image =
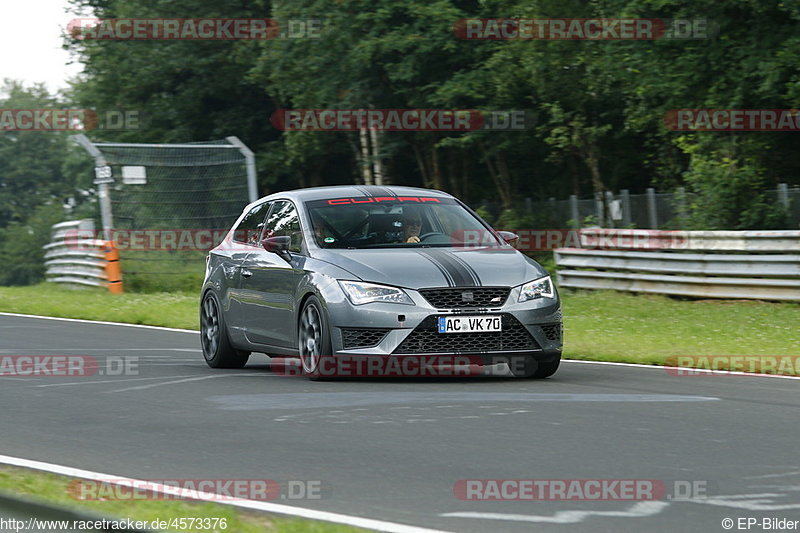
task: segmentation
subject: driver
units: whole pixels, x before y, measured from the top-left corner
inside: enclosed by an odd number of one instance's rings
[[[410,243],[419,243],[420,241],[419,235],[420,235],[422,223],[422,217],[420,211],[414,207],[410,206],[404,206],[402,222],[403,226],[403,242]]]
[[[311,216],[313,230],[316,241],[320,247],[324,247],[328,246],[333,242],[333,238],[329,231],[325,226],[325,222],[322,216],[313,209],[310,214]]]

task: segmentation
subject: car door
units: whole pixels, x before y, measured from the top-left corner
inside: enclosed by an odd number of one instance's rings
[[[262,247],[252,250],[245,258],[241,267],[242,321],[248,341],[255,343],[296,349],[295,294],[304,272],[302,267],[305,262],[303,236],[296,207],[289,200],[275,200],[264,224],[263,237],[289,236],[291,240],[289,254],[280,254],[267,251]]]
[[[225,255],[221,259],[221,265],[224,273],[225,285],[223,299],[223,304],[226,308],[226,320],[229,330],[235,341],[244,337],[244,333],[241,286],[241,267],[248,254],[260,247],[260,236],[265,219],[271,205],[269,202],[263,202],[252,207],[243,217],[232,233],[231,244],[224,249]]]

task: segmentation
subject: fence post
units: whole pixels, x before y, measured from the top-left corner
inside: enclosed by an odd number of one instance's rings
[[[575,229],[581,229],[582,225],[582,221],[580,219],[577,196],[573,194],[569,198],[570,217],[574,221],[575,225]]]
[[[646,189],[647,203],[647,207],[649,222],[650,229],[658,229],[658,221],[656,203],[655,192],[654,188],[651,187]]]
[[[87,151],[95,160],[95,179],[93,183],[98,186],[98,193],[101,215],[101,221],[105,238],[110,239],[113,226],[112,209],[110,194],[109,183],[114,181],[110,175],[104,177],[98,176],[98,171],[102,169],[110,170],[107,160],[99,149],[83,134],[78,134],[74,136],[75,141]]]
[[[676,197],[678,213],[678,217],[677,218],[680,228],[683,229],[686,227],[686,221],[688,214],[687,204],[686,199],[686,192],[684,187],[676,187]]]
[[[787,212],[790,206],[789,197],[788,184],[784,183],[779,183],[777,191],[778,202]]]
[[[614,197],[612,191],[605,191],[605,203],[607,207],[607,224],[609,228],[615,228],[615,222],[613,208]]]
[[[248,195],[250,202],[254,202],[259,198],[258,194],[257,185],[256,167],[255,163],[254,154],[237,136],[230,136],[225,138],[230,144],[236,146],[245,158],[248,184]]]
[[[595,208],[597,220],[597,225],[602,228],[604,225],[604,205],[602,195],[599,191],[594,194],[595,200]]]
[[[622,204],[622,223],[623,227],[630,227],[632,222],[631,213],[630,192],[626,189],[621,189],[620,193]]]

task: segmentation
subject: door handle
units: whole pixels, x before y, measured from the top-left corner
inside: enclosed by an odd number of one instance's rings
[[[241,272],[242,277],[248,278],[252,276],[252,272],[249,270],[243,268],[241,271]]]

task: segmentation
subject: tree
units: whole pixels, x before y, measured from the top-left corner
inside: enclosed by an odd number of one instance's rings
[[[66,176],[62,168],[68,149],[68,132],[29,131],[3,131],[0,135],[0,229],[10,223],[24,221],[37,206],[57,201],[59,210],[64,198],[72,194],[75,186],[74,176]],[[27,88],[17,81],[5,80],[0,99],[0,109],[61,109],[69,107],[49,94],[42,84]]]

